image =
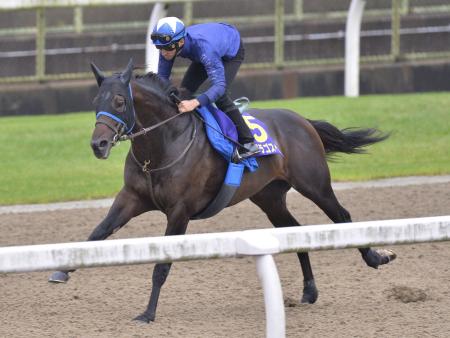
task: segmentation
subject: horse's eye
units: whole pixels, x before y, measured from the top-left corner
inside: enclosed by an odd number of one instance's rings
[[[112,107],[118,112],[124,112],[126,107],[125,104],[125,99],[123,96],[119,95],[115,95],[112,100]]]

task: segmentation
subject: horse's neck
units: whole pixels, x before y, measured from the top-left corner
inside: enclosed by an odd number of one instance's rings
[[[150,160],[156,163],[163,163],[167,157],[173,157],[188,143],[191,133],[189,132],[193,127],[188,114],[183,114],[171,120],[148,132],[145,136],[137,137],[133,143],[135,150],[140,153],[142,160]],[[145,95],[135,95],[134,101],[137,121],[136,130],[151,127],[172,117],[179,114],[177,109],[163,101],[158,95],[150,93],[145,93]]]

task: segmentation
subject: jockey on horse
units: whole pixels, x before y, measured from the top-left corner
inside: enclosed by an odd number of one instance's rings
[[[208,77],[211,82],[210,88],[193,99],[183,100],[178,104],[179,112],[185,112],[192,111],[198,107],[213,103],[221,110],[227,114],[236,126],[238,134],[238,141],[242,145],[238,150],[239,157],[248,157],[256,154],[261,151],[257,145],[251,132],[237,108],[229,96],[228,90],[238,71],[240,66],[244,59],[245,52],[242,40],[238,31],[235,27],[224,23],[209,23],[194,25],[186,28],[182,21],[175,17],[167,17],[159,20],[154,28],[151,38],[156,48],[160,50],[158,69],[158,76],[169,79],[175,58],[178,56],[189,59],[192,61],[181,83],[181,88],[191,97]]]

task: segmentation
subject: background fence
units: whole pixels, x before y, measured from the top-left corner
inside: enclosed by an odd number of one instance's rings
[[[149,18],[155,0],[130,0],[126,6],[119,5],[124,1],[109,0],[48,2],[46,6],[38,5],[46,2],[39,1],[11,0],[0,2],[0,63],[0,82],[16,82],[84,78],[90,77],[87,66],[92,59],[105,63],[106,69],[115,70],[132,56],[139,63],[144,64],[145,36]],[[188,24],[210,21],[225,21],[238,25],[247,46],[247,61],[243,68],[249,69],[295,67],[344,64],[344,49],[345,21],[350,1],[274,0],[230,0],[226,2],[177,0],[164,2],[169,4],[169,15],[179,16]],[[424,59],[444,59],[450,57],[450,6],[447,1],[394,0],[390,1],[367,1],[362,24],[361,62],[391,62]],[[177,62],[176,72],[181,72],[186,64]],[[74,2],[84,5],[74,7]]]

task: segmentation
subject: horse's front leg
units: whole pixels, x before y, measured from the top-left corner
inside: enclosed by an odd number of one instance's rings
[[[144,203],[140,200],[136,194],[124,188],[123,188],[116,197],[106,217],[96,227],[88,238],[88,241],[104,240],[127,223],[132,218],[146,211],[152,210],[152,206]],[[57,271],[52,274],[49,279],[49,282],[60,283],[64,283],[68,281],[69,277],[69,272],[73,272],[76,270],[67,270],[63,271]]]
[[[134,319],[148,323],[155,320],[155,315],[158,301],[161,289],[166,280],[170,270],[172,263],[160,263],[155,265],[152,278],[152,289],[149,302],[144,313]],[[165,235],[167,236],[174,235],[184,235],[189,221],[189,217],[183,208],[178,208],[167,215],[168,223]]]

